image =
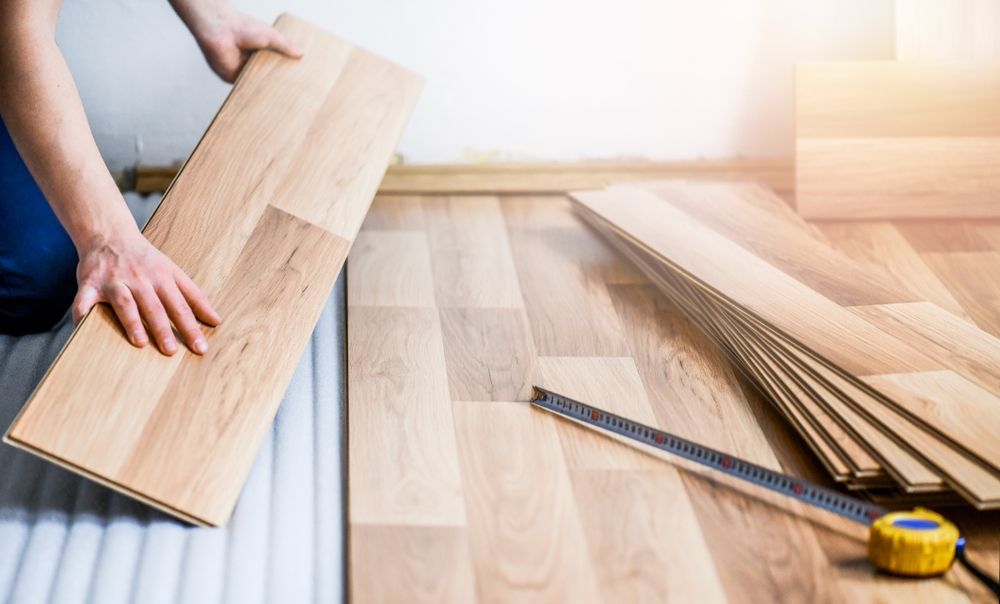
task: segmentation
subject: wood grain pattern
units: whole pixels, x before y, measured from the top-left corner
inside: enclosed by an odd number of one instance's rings
[[[428,601],[818,601],[924,599],[964,602],[983,597],[955,571],[921,584],[886,579],[864,561],[864,529],[712,473],[690,463],[612,439],[531,408],[523,402],[532,381],[766,465],[829,484],[828,473],[786,421],[737,374],[751,358],[761,372],[803,375],[802,383],[835,395],[825,380],[839,376],[823,364],[807,365],[787,338],[779,356],[770,357],[759,341],[786,337],[760,323],[711,315],[716,335],[732,345],[721,350],[648,278],[575,216],[564,197],[471,197],[491,216],[499,206],[507,246],[492,235],[467,239],[449,261],[508,271],[510,255],[524,305],[504,308],[479,307],[476,296],[463,297],[472,306],[447,306],[453,299],[435,296],[433,308],[378,306],[376,297],[354,297],[348,312],[351,597],[356,602]],[[448,230],[474,229],[482,218],[451,197],[382,197],[375,201],[365,231],[428,235],[435,212],[448,213]],[[970,537],[977,556],[994,556],[996,521],[949,510]],[[395,291],[389,257],[356,245],[348,264],[387,274],[386,291]],[[435,292],[455,278],[458,292],[482,288],[480,275],[448,269],[431,275]],[[886,473],[855,485],[886,492]],[[406,498],[407,491],[424,494],[432,483],[443,496]],[[699,302],[721,308],[729,300],[702,295]],[[385,582],[385,568],[402,569]],[[828,428],[841,426],[830,412]]]
[[[821,222],[819,227],[826,240],[834,247],[857,262],[877,265],[885,268],[905,284],[908,289],[923,299],[953,314],[965,318],[965,311],[937,276],[930,269],[910,243],[893,223],[876,221],[870,222],[853,221],[849,222]],[[903,228],[910,225],[904,223]]]
[[[444,352],[437,309],[350,306],[352,327],[348,333],[348,353],[350,360],[348,388],[351,397],[360,401],[378,401],[378,404],[352,405],[350,410],[349,471],[352,476],[365,476],[364,480],[352,480],[350,496],[352,521],[363,525],[410,524],[418,526],[463,525],[465,504],[462,498],[457,452],[450,410]]]
[[[925,325],[918,327],[919,320],[881,321],[881,329],[870,323],[861,339],[890,336],[880,344],[885,362],[907,368],[893,373],[912,374],[937,386],[937,399],[926,399],[916,389],[895,387],[888,397],[878,390],[887,379],[857,363],[858,346],[850,359],[842,354],[851,344],[851,332],[861,325],[846,319],[850,305],[864,301],[864,291],[853,298],[840,294],[833,273],[865,275],[865,270],[827,247],[823,253],[813,252],[822,244],[813,232],[803,231],[796,237],[780,231],[798,228],[784,211],[761,214],[761,200],[749,189],[731,185],[644,185],[635,190],[624,187],[573,195],[589,220],[612,233],[612,240],[631,241],[633,261],[643,255],[670,273],[651,271],[660,286],[672,287],[674,300],[694,299],[693,317],[714,315],[726,324],[710,326],[717,338],[736,345],[735,354],[777,399],[784,389],[788,402],[815,399],[864,445],[907,490],[926,490],[942,479],[979,506],[996,506],[1000,479],[993,464],[997,454],[996,440],[988,437],[995,396],[962,377],[989,374],[984,365],[997,364],[1000,349],[988,334],[969,328],[962,331],[975,343],[965,347],[985,351],[988,361],[970,366],[943,343],[929,347],[920,341],[933,338],[933,331],[953,329],[960,320],[941,310],[942,318],[924,317]],[[846,448],[854,439],[833,438],[830,425],[813,424],[856,470],[860,469],[857,449]],[[748,197],[745,209],[727,202],[726,192]],[[840,302],[826,307],[829,294],[811,297],[818,289],[831,290]],[[908,299],[899,293],[876,294],[884,302]],[[947,392],[952,392],[946,412],[932,412],[931,407],[941,407]],[[818,301],[825,319],[837,322],[823,327],[817,320]],[[709,293],[710,301],[698,307],[699,290]],[[871,308],[894,308],[895,304],[871,304]],[[982,432],[961,425],[987,425]],[[815,409],[806,408],[805,415],[816,420]],[[822,338],[833,336],[837,344],[827,345]],[[649,196],[643,189],[654,190],[658,196]]]
[[[804,63],[796,66],[796,201],[799,212],[807,218],[826,219],[983,217],[1000,216],[1000,163],[1000,73],[993,64],[973,61],[961,63],[867,61],[832,63]]]
[[[227,520],[252,461],[365,214],[421,85],[417,77],[294,17],[282,15],[275,26],[306,51],[298,62],[267,51],[253,55],[230,95],[149,222],[144,234],[201,285],[226,320],[208,333],[209,351],[203,358],[182,351],[168,359],[151,348],[130,347],[107,309],[99,306],[80,325],[5,437],[8,441],[193,522],[217,525]]]

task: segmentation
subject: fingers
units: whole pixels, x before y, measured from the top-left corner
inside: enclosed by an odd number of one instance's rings
[[[268,43],[267,47],[291,58],[299,58],[303,56],[303,51],[286,38],[283,34],[272,28],[268,28]]]
[[[180,268],[175,270],[174,277],[178,288],[197,318],[204,323],[213,327],[221,324],[221,318],[211,305],[207,298],[200,289]]]
[[[177,343],[175,339],[168,314],[157,293],[149,283],[138,283],[130,286],[133,296],[136,301],[138,308],[159,348],[164,354],[171,355],[177,353]]]
[[[72,304],[72,315],[74,324],[78,324],[89,311],[100,299],[100,294],[97,289],[88,284],[83,284],[79,289]]]
[[[164,281],[158,285],[156,292],[159,296],[171,320],[177,327],[189,348],[195,353],[204,354],[207,350],[207,343],[199,325],[187,301],[178,289],[175,283],[171,281]]]
[[[136,346],[141,347],[148,343],[148,337],[130,288],[123,281],[108,282],[104,287],[102,293],[105,300],[111,304],[129,339]]]

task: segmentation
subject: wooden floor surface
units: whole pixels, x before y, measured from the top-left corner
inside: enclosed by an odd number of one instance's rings
[[[275,26],[306,51],[299,61],[263,50],[252,57],[222,108],[146,226],[144,234],[198,283],[224,319],[220,326],[206,330],[209,351],[202,357],[183,350],[168,358],[151,346],[136,349],[127,342],[110,308],[100,304],[83,320],[6,435],[7,441],[192,522],[216,525],[226,521],[362,221],[421,86],[419,77],[292,16],[282,15]]]
[[[588,601],[988,602],[992,598],[960,568],[937,579],[914,581],[878,574],[865,559],[865,529],[840,518],[804,507],[675,459],[657,457],[534,409],[525,402],[534,383],[770,467],[829,484],[828,473],[781,414],[738,373],[721,351],[642,275],[574,215],[565,196],[381,196],[375,201],[348,261],[349,581],[353,602]],[[994,322],[1000,313],[975,294],[984,288],[960,268],[970,252],[928,251],[915,244],[897,262],[920,275],[922,285],[972,315]],[[970,539],[973,558],[988,569],[1000,565],[1000,516],[960,507],[944,510]],[[855,245],[849,253],[878,256],[879,244],[864,245],[869,226],[827,225]],[[876,223],[897,245],[911,242],[896,224]],[[970,253],[997,256],[999,248]]]

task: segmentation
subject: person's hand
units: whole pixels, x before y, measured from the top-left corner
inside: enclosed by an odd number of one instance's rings
[[[201,291],[186,274],[154,246],[135,228],[113,238],[101,238],[79,249],[80,257],[77,273],[79,289],[72,306],[73,321],[77,324],[95,304],[103,302],[111,305],[132,344],[140,348],[153,339],[164,354],[173,355],[178,349],[171,323],[175,326],[186,344],[194,353],[203,354],[207,349],[207,343],[197,320],[212,326],[218,325],[221,320]]]
[[[272,27],[231,7],[227,2],[191,2],[187,0],[174,0],[173,4],[195,37],[209,65],[226,82],[233,83],[253,50],[270,49],[293,58],[301,58],[302,52],[284,36]]]

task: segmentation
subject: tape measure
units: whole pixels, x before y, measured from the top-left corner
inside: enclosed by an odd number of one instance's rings
[[[531,402],[534,406],[594,428],[598,428],[687,459],[860,523],[869,527],[868,557],[877,568],[893,574],[917,577],[937,576],[948,570],[956,558],[994,591],[1000,593],[1000,586],[984,572],[970,564],[964,554],[965,541],[954,524],[934,512],[921,508],[910,511],[891,512],[885,508],[797,478],[789,476],[648,426],[535,386]]]

